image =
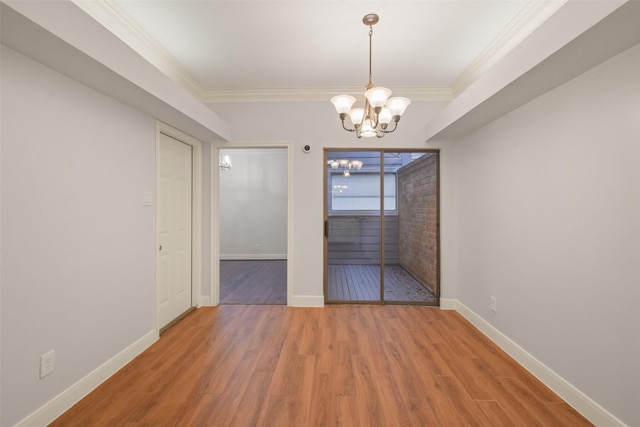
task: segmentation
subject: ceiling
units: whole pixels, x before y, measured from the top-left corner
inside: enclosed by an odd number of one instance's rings
[[[334,0],[255,1],[185,0],[118,0],[114,2],[74,2],[150,61],[205,102],[229,102],[269,100],[328,100],[327,96],[340,92],[361,93],[368,80],[368,27],[361,22],[366,13],[377,13],[381,19],[373,28],[373,84],[390,87],[396,95],[409,97],[415,100],[450,100],[470,84],[487,68],[520,42],[564,2],[517,0],[338,1]]]
[[[391,88],[396,96],[407,96],[423,110],[416,126],[423,126],[424,141],[458,138],[482,126],[589,69],[640,41],[640,2],[621,0],[499,0],[386,1],[382,2],[308,1],[130,0],[90,1],[82,0],[48,1],[0,0],[1,37],[2,44],[203,141],[230,141],[233,123],[222,118],[220,111],[250,108],[236,103],[248,102],[313,101],[329,105],[328,99],[341,92],[361,96],[368,77],[368,28],[360,22],[369,11],[380,14],[380,21],[374,28],[373,51],[373,82]],[[284,103],[267,107],[289,115],[292,105]]]

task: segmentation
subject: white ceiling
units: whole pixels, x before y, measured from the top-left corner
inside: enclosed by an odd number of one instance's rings
[[[485,69],[506,53],[538,26],[563,3],[534,0],[414,0],[380,1],[292,0],[229,1],[211,0],[118,0],[114,2],[75,2],[154,64],[206,102],[232,102],[249,91],[254,97],[281,98],[287,93],[325,99],[328,94],[340,89],[360,92],[368,77],[368,27],[362,23],[362,16],[371,12],[380,15],[380,22],[373,27],[373,83],[391,88],[395,94],[426,100],[449,100],[468,85]]]

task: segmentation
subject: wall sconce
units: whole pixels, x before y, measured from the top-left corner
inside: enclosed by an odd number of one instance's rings
[[[226,156],[221,156],[219,159],[219,169],[224,171],[229,170],[230,170],[232,165],[231,160],[229,155],[224,155]]]

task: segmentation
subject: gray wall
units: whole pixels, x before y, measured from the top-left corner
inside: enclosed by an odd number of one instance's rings
[[[232,169],[219,172],[219,210],[220,232],[220,259],[287,259],[288,157],[286,148],[239,148],[219,150],[222,156],[229,155],[232,162]]]
[[[628,425],[640,425],[640,312],[637,307],[640,297],[640,45],[631,49],[516,110],[465,138],[455,142],[458,243],[458,299],[548,367]],[[497,298],[497,313],[492,313],[489,308],[490,295]]]
[[[2,294],[1,307],[2,343],[2,413],[1,426],[13,425],[154,329],[154,207],[142,207],[143,191],[155,191],[155,120],[123,105],[4,47],[2,51],[2,122],[1,195]],[[39,356],[53,348],[56,353],[56,369],[49,377],[39,380]]]

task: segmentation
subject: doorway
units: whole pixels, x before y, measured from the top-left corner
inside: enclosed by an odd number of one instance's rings
[[[325,150],[325,303],[408,304],[439,305],[439,154],[438,150],[361,150],[357,151]]]
[[[288,175],[289,161],[287,148],[252,148],[224,148],[219,150],[218,210],[219,216],[219,304],[287,304],[288,238]]]

